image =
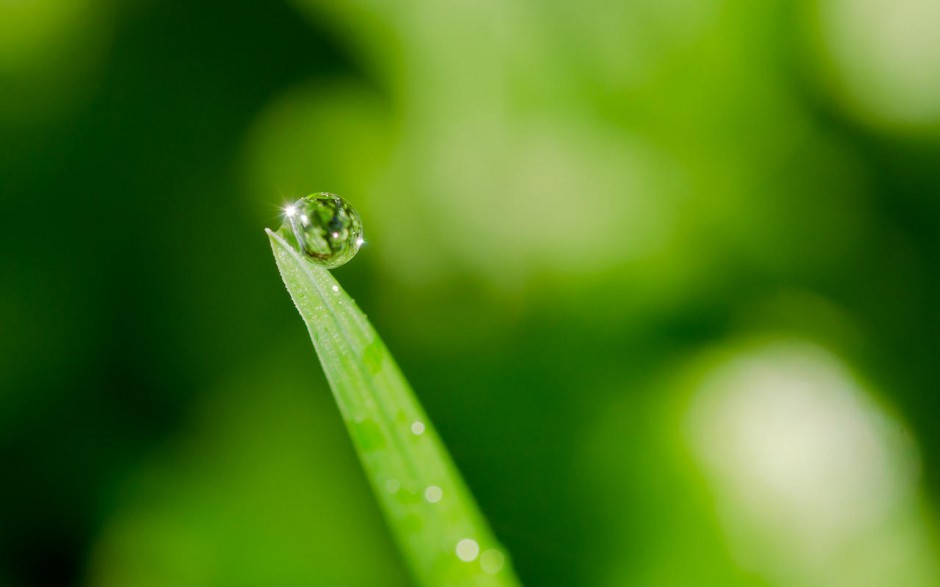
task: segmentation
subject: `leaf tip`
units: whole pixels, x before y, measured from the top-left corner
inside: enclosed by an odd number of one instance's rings
[[[281,229],[277,230],[273,230],[269,228],[264,228],[265,232],[268,236],[270,241],[271,241],[272,245],[278,245],[284,247],[289,247],[289,244],[283,233]]]

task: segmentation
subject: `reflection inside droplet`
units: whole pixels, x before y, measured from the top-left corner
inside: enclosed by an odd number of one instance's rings
[[[499,550],[493,549],[485,550],[480,557],[480,565],[484,572],[492,574],[499,572],[502,568],[505,561],[505,557]]]
[[[479,553],[479,546],[475,540],[468,538],[458,542],[455,549],[458,558],[465,562],[470,562],[476,559]]]
[[[415,435],[420,435],[424,433],[425,429],[425,425],[420,421],[414,421],[411,426],[411,432]]]
[[[442,498],[443,493],[441,488],[435,485],[431,485],[426,488],[424,494],[426,500],[430,503],[435,503],[439,502]]]

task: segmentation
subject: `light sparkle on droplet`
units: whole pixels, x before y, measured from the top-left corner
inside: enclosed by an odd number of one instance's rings
[[[337,293],[339,292],[339,287],[337,285],[333,285],[331,290]]]
[[[493,549],[485,550],[480,557],[480,564],[483,571],[490,574],[494,574],[498,572],[503,568],[505,561],[505,557],[499,550]]]
[[[284,209],[284,213],[286,217],[291,218],[295,216],[297,211],[296,206],[292,205],[287,205]]]
[[[479,545],[474,539],[467,538],[458,542],[455,549],[457,557],[464,562],[471,562],[476,559],[479,554]]]
[[[423,434],[425,430],[425,426],[423,422],[419,421],[416,421],[411,424],[411,432],[415,435],[419,435]]]
[[[442,489],[435,485],[431,485],[426,488],[424,492],[424,496],[426,500],[430,503],[438,503],[442,499],[443,493]]]

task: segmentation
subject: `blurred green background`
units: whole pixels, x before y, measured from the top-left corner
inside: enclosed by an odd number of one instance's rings
[[[337,276],[386,338],[527,585],[650,586],[940,586],[940,425],[940,5],[934,0],[615,0],[186,2],[182,0],[0,0],[0,586],[194,586],[407,585],[408,579],[353,454],[306,333],[280,281],[262,227],[277,226],[282,205],[315,190],[340,193],[360,209],[368,244]]]

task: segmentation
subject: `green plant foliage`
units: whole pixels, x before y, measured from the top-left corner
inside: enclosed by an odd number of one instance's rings
[[[366,317],[327,270],[308,261],[281,234],[268,230],[274,255],[283,280],[307,327],[365,472],[400,547],[418,583],[425,585],[476,585],[509,586],[517,584],[503,548],[497,542],[434,429],[392,357]]]

